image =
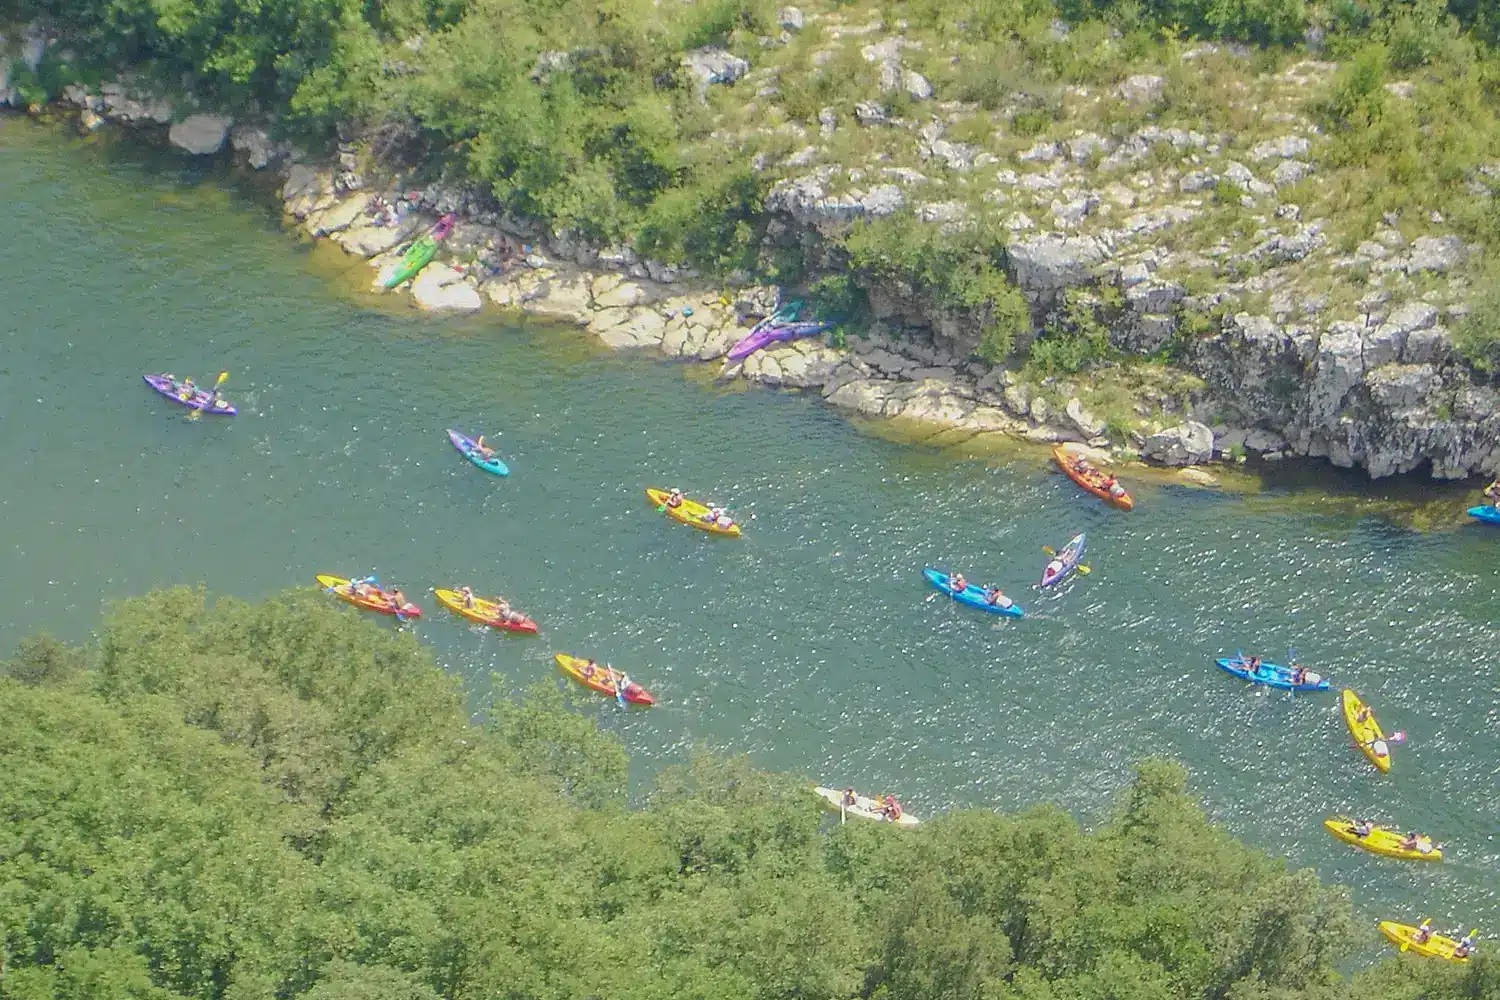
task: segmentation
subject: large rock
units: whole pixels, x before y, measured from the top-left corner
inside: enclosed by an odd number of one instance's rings
[[[876,218],[891,215],[904,206],[905,196],[901,188],[893,184],[877,185],[865,191],[856,190],[841,194],[829,195],[817,174],[797,179],[784,179],[773,186],[765,201],[765,207],[772,212],[784,212],[799,222],[819,226],[848,223],[861,218]]]
[[[1190,421],[1159,432],[1148,437],[1142,450],[1144,457],[1169,465],[1193,465],[1210,460],[1213,455],[1214,438],[1210,427],[1194,421]]]
[[[1138,74],[1129,77],[1116,88],[1115,93],[1121,99],[1134,104],[1145,105],[1157,103],[1164,97],[1165,81],[1162,76]]]
[[[590,331],[595,333],[608,346],[615,349],[653,347],[659,346],[662,342],[667,320],[659,312],[649,307],[637,306],[628,308],[613,308],[596,312],[589,324]]]
[[[1461,239],[1456,236],[1435,237],[1423,236],[1415,240],[1406,263],[1406,271],[1411,272],[1422,272],[1445,273],[1461,265],[1466,260],[1467,252]]]
[[[1009,245],[1008,255],[1017,284],[1033,305],[1049,301],[1062,289],[1092,283],[1094,271],[1108,256],[1102,244],[1092,237],[1044,234]]]
[[[1330,428],[1343,408],[1349,392],[1363,380],[1365,369],[1363,354],[1363,327],[1355,323],[1336,322],[1320,338],[1312,381],[1308,389],[1307,416],[1313,429]]]
[[[750,69],[749,62],[720,48],[706,47],[691,51],[682,57],[681,64],[693,79],[696,92],[700,100],[706,100],[707,90],[713,84],[732,84],[744,76]]]
[[[475,312],[481,308],[482,302],[478,291],[464,281],[462,272],[442,264],[428,264],[412,282],[412,296],[418,306],[429,311]]]
[[[171,126],[169,130],[169,140],[172,145],[194,155],[215,155],[223,149],[233,122],[228,116],[212,114],[195,114]]]
[[[247,162],[253,169],[260,170],[290,153],[290,146],[272,141],[265,129],[248,126],[235,126],[230,133],[230,146],[236,151],[244,154]]]
[[[146,122],[158,124],[169,124],[174,116],[174,109],[171,103],[158,96],[127,91],[126,85],[121,82],[110,82],[101,86],[101,101],[111,117],[122,122]]]
[[[1249,155],[1252,162],[1262,162],[1273,159],[1291,159],[1305,156],[1310,148],[1310,141],[1303,136],[1291,135],[1262,142],[1252,148]]]
[[[1065,413],[1071,423],[1085,438],[1090,439],[1097,437],[1103,434],[1106,428],[1106,421],[1100,420],[1087,411],[1080,400],[1075,397],[1069,399],[1065,407]]]
[[[314,238],[328,236],[342,232],[366,215],[364,208],[367,199],[361,196],[353,196],[334,204],[322,211],[316,211],[308,215],[304,224],[310,235]]]
[[[592,310],[591,282],[586,275],[575,272],[555,272],[538,283],[533,294],[519,304],[527,314],[584,326],[590,322]]]

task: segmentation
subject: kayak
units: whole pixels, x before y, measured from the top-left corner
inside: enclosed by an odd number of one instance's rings
[[[499,476],[508,476],[509,471],[508,467],[498,456],[486,459],[478,452],[476,442],[464,435],[452,429],[448,429],[447,433],[453,446],[473,464],[483,470]]]
[[[1380,921],[1378,927],[1381,933],[1394,944],[1422,956],[1440,958],[1457,963],[1467,963],[1470,958],[1455,956],[1455,952],[1458,942],[1450,938],[1434,933],[1424,942],[1418,943],[1414,937],[1418,928],[1392,921]]]
[[[782,325],[759,327],[733,345],[726,356],[729,361],[740,360],[774,343],[795,340],[815,335],[829,329],[832,324],[820,321],[787,323]]]
[[[832,809],[855,817],[882,822],[890,822],[900,826],[912,826],[919,825],[919,820],[915,817],[903,812],[899,819],[892,820],[880,810],[881,804],[878,799],[856,794],[854,805],[843,806],[843,791],[821,786],[814,786],[813,791]]]
[[[1064,473],[1078,485],[1095,496],[1121,509],[1128,511],[1133,510],[1133,500],[1127,491],[1117,497],[1101,484],[1106,479],[1106,474],[1100,470],[1094,469],[1087,473],[1081,472],[1074,467],[1073,460],[1076,451],[1065,444],[1056,446],[1052,450],[1053,458]]]
[[[588,660],[566,654],[558,653],[553,656],[559,668],[563,673],[584,686],[612,698],[617,697],[616,676],[623,673],[596,663],[590,671]],[[637,683],[630,681],[625,689],[625,700],[633,704],[651,706],[655,704],[655,698]]]
[[[1078,533],[1045,565],[1040,586],[1047,587],[1059,583],[1072,573],[1078,566],[1085,548],[1086,538],[1085,533]],[[1054,573],[1051,569],[1051,565],[1054,560],[1061,561],[1062,567]]]
[[[1467,511],[1468,515],[1478,520],[1489,523],[1500,524],[1500,511],[1490,504],[1486,504],[1470,508]]]
[[[408,601],[401,607],[399,615],[390,600],[388,592],[378,589],[372,594],[364,596],[354,594],[350,588],[351,580],[322,574],[315,576],[318,584],[333,593],[341,599],[358,607],[384,614],[395,615],[400,618],[417,618],[421,616],[420,608]]]
[[[1402,846],[1403,836],[1389,827],[1375,826],[1368,835],[1361,837],[1355,833],[1353,821],[1347,817],[1334,817],[1325,820],[1323,825],[1335,838],[1375,854],[1405,860],[1428,861],[1442,861],[1443,855],[1440,846],[1434,844],[1431,838],[1424,835],[1418,837],[1418,846],[1414,849]]]
[[[650,502],[658,508],[664,507],[668,516],[712,534],[737,537],[742,534],[739,524],[732,523],[727,527],[722,527],[716,523],[710,523],[702,519],[708,513],[709,507],[687,498],[677,507],[665,506],[669,493],[660,489],[648,488],[646,494]]]
[[[1266,685],[1274,688],[1295,691],[1326,691],[1330,689],[1329,681],[1310,671],[1305,672],[1303,683],[1298,684],[1293,681],[1294,672],[1292,668],[1272,663],[1261,661],[1253,672],[1249,668],[1248,661],[1241,657],[1216,659],[1216,664],[1226,672],[1243,680]]]
[[[962,592],[955,594],[950,584],[950,576],[929,568],[922,571],[932,586],[959,602],[996,614],[1020,618],[1024,616],[1023,608],[1013,602],[1007,606],[992,604],[987,600],[983,589],[969,583]]]
[[[470,620],[504,631],[536,635],[538,627],[532,619],[513,611],[510,618],[505,618],[496,602],[475,596],[473,608],[465,606],[463,595],[456,590],[434,589],[434,596],[446,608]]]
[[[187,408],[220,415],[233,415],[238,412],[233,405],[222,399],[214,403],[214,393],[197,387],[187,390],[171,376],[145,374],[142,378],[149,386],[162,395]]]
[[[1361,723],[1357,718],[1360,709],[1369,709],[1351,689],[1343,689],[1341,696],[1342,708],[1347,727],[1359,748],[1372,763],[1383,773],[1388,772],[1391,766],[1390,748],[1383,731],[1372,713]]]
[[[423,269],[435,257],[437,240],[432,233],[420,238],[408,248],[391,274],[379,284],[385,289],[392,289],[411,279]]]

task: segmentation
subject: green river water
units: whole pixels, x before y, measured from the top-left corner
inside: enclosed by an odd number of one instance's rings
[[[32,630],[85,641],[107,600],[178,582],[256,599],[329,572],[398,582],[426,613],[412,628],[483,699],[493,670],[514,688],[556,675],[550,653],[567,650],[614,661],[654,691],[662,705],[648,712],[590,706],[626,743],[641,775],[701,744],[835,784],[897,793],[918,816],[971,805],[1011,809],[1044,799],[1097,819],[1137,758],[1157,752],[1183,760],[1211,814],[1239,836],[1348,885],[1369,918],[1432,915],[1443,928],[1500,928],[1500,679],[1495,662],[1499,531],[1476,523],[1419,532],[1341,500],[1302,503],[1145,484],[1131,515],[1106,509],[1031,457],[977,461],[870,437],[806,396],[713,389],[695,371],[650,357],[608,355],[581,332],[507,327],[493,316],[438,320],[351,289],[369,281],[363,264],[295,242],[266,204],[178,160],[74,138],[12,117],[0,120],[0,270],[0,601],[0,656]],[[1384,778],[1352,748],[1332,694],[1294,696],[1250,688],[1213,668],[1212,657],[1240,649],[1280,660],[1290,644],[1313,667],[1364,694],[1386,726],[1411,735]],[[1331,840],[1319,821],[1342,810],[1431,831],[1450,846],[1450,861],[1425,867],[1375,858]],[[471,629],[436,606],[428,588],[462,583],[509,597],[543,626],[540,639],[504,637]],[[224,368],[241,416],[192,422],[141,383],[141,372],[169,370],[207,380]],[[740,541],[713,538],[655,515],[641,490],[670,484],[729,503],[747,524]],[[1002,586],[1028,609],[1024,621],[1001,620],[930,597],[921,568],[945,566]],[[1040,551],[1087,530],[1093,574],[1039,596]],[[497,480],[469,466],[446,443],[447,426],[495,434],[513,475]]]

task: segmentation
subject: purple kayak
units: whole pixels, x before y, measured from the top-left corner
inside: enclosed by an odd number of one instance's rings
[[[144,381],[159,393],[177,403],[190,409],[225,415],[234,415],[237,411],[235,407],[227,401],[220,399],[215,403],[215,394],[195,386],[191,389],[186,389],[170,375],[143,375]]]
[[[777,326],[754,330],[735,344],[727,354],[727,358],[732,361],[740,360],[773,343],[789,341],[815,335],[828,329],[832,324],[820,321],[806,321],[789,323]]]

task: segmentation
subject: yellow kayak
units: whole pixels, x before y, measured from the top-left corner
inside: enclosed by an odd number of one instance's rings
[[[707,506],[686,498],[676,507],[667,506],[668,491],[648,487],[646,493],[651,503],[658,508],[665,507],[665,513],[677,520],[712,534],[737,537],[742,533],[739,525],[731,522],[727,527],[703,519],[710,512]]]
[[[536,634],[538,630],[536,623],[528,617],[512,610],[507,615],[497,602],[475,596],[472,607],[467,607],[463,596],[459,591],[446,589],[434,589],[434,595],[443,606],[465,618],[504,631],[529,634]]]
[[[1404,951],[1408,950],[1422,956],[1441,958],[1456,963],[1468,963],[1469,957],[1454,955],[1459,942],[1435,933],[1431,934],[1425,942],[1416,942],[1415,937],[1418,928],[1391,921],[1380,921],[1378,925],[1379,930],[1385,937]]]
[[[1389,772],[1391,765],[1390,747],[1380,726],[1366,704],[1351,689],[1343,689],[1341,697],[1343,714],[1348,728],[1360,750],[1382,773]],[[1365,717],[1362,722],[1359,717],[1362,711]]]
[[[1403,836],[1396,831],[1386,827],[1375,826],[1368,835],[1361,837],[1354,832],[1354,822],[1346,817],[1335,817],[1324,820],[1324,827],[1336,838],[1375,854],[1406,860],[1429,861],[1441,861],[1443,856],[1441,848],[1425,835],[1419,835],[1416,849],[1402,846]]]

